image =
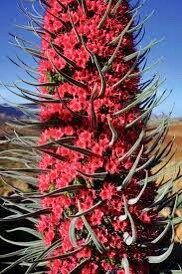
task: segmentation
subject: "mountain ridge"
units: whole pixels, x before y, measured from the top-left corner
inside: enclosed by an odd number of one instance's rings
[[[25,115],[20,109],[15,106],[14,107],[10,105],[6,104],[0,104],[0,118],[3,119],[13,118],[14,117],[19,118]],[[19,104],[20,108],[21,106],[24,107],[28,107],[32,109],[36,109],[37,107],[33,104]]]

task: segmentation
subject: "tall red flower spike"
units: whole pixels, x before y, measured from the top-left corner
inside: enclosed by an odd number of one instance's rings
[[[153,128],[146,126],[152,111],[162,98],[156,98],[156,91],[161,82],[157,77],[142,84],[141,75],[147,68],[140,68],[146,54],[156,41],[138,51],[137,42],[144,23],[135,23],[140,7],[131,7],[127,1],[104,0],[51,0],[40,2],[45,9],[42,24],[38,15],[28,14],[33,24],[28,27],[41,37],[41,51],[26,46],[21,38],[16,38],[36,60],[40,59],[38,66],[39,79],[37,83],[21,82],[38,87],[39,95],[16,86],[26,98],[41,106],[39,114],[39,122],[33,124],[42,126],[37,146],[32,140],[29,142],[16,134],[17,139],[32,151],[31,158],[36,149],[41,159],[36,169],[40,175],[32,177],[38,179],[38,192],[25,194],[17,193],[13,198],[18,197],[23,204],[28,200],[31,210],[27,211],[27,207],[19,208],[26,211],[17,216],[13,215],[13,220],[27,218],[33,220],[38,232],[33,232],[32,228],[25,231],[40,238],[33,245],[35,249],[26,260],[26,255],[16,264],[29,261],[27,273],[32,273],[35,268],[46,264],[46,270],[39,273],[60,274],[99,274],[103,273],[118,274],[149,274],[149,263],[159,263],[167,258],[173,248],[173,237],[166,252],[160,242],[167,232],[173,231],[172,223],[161,219],[158,213],[165,204],[175,200],[174,208],[177,204],[177,196],[168,196],[163,194],[167,186],[156,185],[156,179],[161,173],[151,174],[152,166],[159,164],[171,149],[172,141],[161,149],[161,144],[167,131],[167,119]],[[172,185],[171,181],[167,185],[169,191]],[[38,223],[34,218],[40,215]],[[31,205],[33,200],[36,206]],[[35,167],[30,170],[35,172]]]

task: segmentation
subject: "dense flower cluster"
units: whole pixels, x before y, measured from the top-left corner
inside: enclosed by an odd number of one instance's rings
[[[138,70],[136,66],[131,73],[136,73],[136,77],[130,78],[124,77],[132,68],[136,59],[124,61],[125,57],[135,52],[134,40],[132,34],[128,33],[121,37],[122,32],[130,22],[131,16],[128,4],[125,0],[117,7],[117,1],[89,0],[82,1],[70,0],[51,0],[47,5],[47,11],[44,17],[44,34],[42,34],[42,59],[39,65],[40,83],[49,83],[48,87],[42,87],[42,93],[51,95],[58,102],[50,102],[41,106],[40,119],[50,125],[42,133],[38,144],[44,148],[40,168],[49,170],[39,176],[39,188],[42,193],[47,193],[64,188],[72,189],[56,196],[44,197],[41,202],[43,207],[51,209],[51,214],[40,217],[38,229],[44,237],[45,244],[49,246],[56,240],[60,239],[60,247],[53,252],[52,256],[71,255],[48,262],[49,274],[65,274],[70,273],[80,264],[80,273],[85,274],[110,273],[125,274],[121,258],[128,258],[131,273],[148,273],[146,259],[152,252],[152,246],[144,245],[152,240],[156,233],[155,226],[152,221],[156,219],[155,213],[142,211],[154,201],[155,187],[153,183],[147,185],[139,200],[135,203],[127,203],[133,198],[137,197],[143,186],[138,182],[145,178],[146,172],[142,168],[131,177],[124,187],[120,187],[131,169],[139,152],[139,148],[129,157],[123,157],[127,151],[131,148],[138,138],[143,126],[141,119],[129,128],[125,127],[141,115],[141,109],[137,106],[121,114],[116,113],[129,103],[139,91],[140,79],[137,75]],[[148,160],[143,148],[138,167]],[[112,63],[107,62],[113,57]],[[50,143],[53,145],[43,146]]]

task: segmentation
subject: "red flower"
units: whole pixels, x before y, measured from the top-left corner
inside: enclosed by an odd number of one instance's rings
[[[104,185],[100,193],[101,194],[99,194],[103,201],[104,200],[108,200],[112,199],[112,196],[116,193],[116,189],[113,184],[109,183],[108,183],[104,184]]]
[[[48,231],[46,231],[44,240],[46,245],[51,245],[52,242],[54,238],[55,234],[53,230],[53,228],[49,228]]]
[[[103,268],[106,272],[113,270],[114,267],[115,266],[111,264],[106,261],[103,261],[101,264]]]
[[[76,257],[79,259],[86,258],[90,258],[92,254],[90,248],[86,248],[88,247],[84,248],[76,254]]]
[[[81,270],[81,274],[93,274],[97,273],[98,267],[99,266],[95,263],[88,263],[90,264],[86,264],[88,265]]]
[[[97,239],[89,238],[91,234],[82,217],[76,217],[74,231],[78,246],[83,246],[86,241],[91,240],[80,251],[66,258],[49,262],[50,274],[68,274],[86,258],[92,258],[79,271],[83,274],[98,274],[101,268],[106,272],[114,269],[119,274],[123,274],[124,270],[118,267],[115,262],[121,262],[123,254],[127,253],[127,257],[131,259],[131,263],[147,259],[148,251],[144,251],[138,247],[137,252],[133,246],[126,246],[123,240],[123,232],[131,233],[131,223],[127,214],[125,221],[120,218],[126,212],[126,205],[136,224],[137,238],[142,239],[141,232],[145,230],[147,224],[153,232],[152,220],[156,218],[150,213],[143,212],[144,203],[138,203],[133,206],[127,205],[127,201],[137,195],[142,188],[137,184],[143,177],[143,172],[137,172],[124,189],[116,191],[126,177],[136,158],[135,153],[121,161],[122,156],[126,154],[137,140],[142,128],[142,121],[138,121],[135,126],[126,128],[127,123],[131,123],[141,115],[140,106],[135,106],[122,113],[117,113],[130,104],[140,91],[140,77],[125,77],[135,62],[134,58],[126,62],[125,57],[136,52],[134,46],[133,36],[130,31],[122,37],[121,45],[114,43],[126,27],[131,19],[128,2],[124,0],[117,8],[117,12],[113,14],[117,0],[111,2],[111,8],[102,25],[102,19],[108,6],[108,1],[94,0],[87,0],[80,6],[81,1],[65,0],[60,1],[52,0],[46,7],[43,23],[45,31],[42,35],[41,50],[45,56],[39,61],[39,83],[53,82],[58,86],[45,86],[40,89],[42,94],[52,96],[57,102],[50,102],[40,107],[40,120],[44,126],[37,145],[52,144],[46,147],[49,151],[42,153],[39,167],[47,171],[39,175],[39,191],[48,193],[68,186],[72,190],[59,193],[57,197],[41,199],[41,205],[45,208],[50,208],[50,214],[40,218],[37,228],[42,234],[46,245],[50,245],[54,239],[61,241],[60,248],[54,251],[54,256],[75,250],[70,238],[70,226],[73,216],[81,211],[87,211],[85,217]],[[146,190],[142,196],[142,201],[154,199],[155,186],[153,191]],[[106,252],[101,256],[97,248],[96,240],[106,248]],[[100,200],[104,201],[101,206],[90,210]],[[103,72],[112,56],[112,64]],[[131,74],[139,72],[138,68],[134,68]],[[55,51],[52,45],[57,45],[59,50]],[[123,193],[126,198],[125,206],[122,197]],[[139,273],[131,268],[131,274]],[[121,84],[117,83],[124,77]],[[117,46],[118,51],[114,52]]]
[[[154,215],[153,217],[150,213],[146,212],[142,212],[139,217],[142,222],[147,223],[148,223],[148,224],[152,222],[154,218],[153,219]]]
[[[95,208],[94,213],[93,212],[90,218],[89,216],[89,219],[91,223],[91,225],[101,225],[102,221],[102,218],[104,214],[100,209],[96,209]]]

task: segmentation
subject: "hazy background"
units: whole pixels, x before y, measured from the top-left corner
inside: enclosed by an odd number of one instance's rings
[[[182,0],[148,0],[143,8],[142,15],[146,15],[155,9],[155,14],[147,23],[145,28],[146,30],[146,35],[141,45],[145,45],[154,38],[159,39],[163,37],[166,39],[152,50],[149,60],[155,61],[158,57],[164,57],[163,62],[153,69],[153,73],[158,72],[166,79],[166,83],[164,84],[163,89],[167,88],[174,91],[173,92],[169,99],[154,112],[159,114],[163,112],[168,113],[175,101],[173,113],[174,116],[178,117],[182,117],[182,38]],[[24,16],[19,13],[17,5],[18,0],[1,0],[0,13],[0,80],[7,82],[17,79],[17,75],[24,76],[20,70],[9,61],[6,57],[8,55],[12,57],[16,51],[8,42],[9,39],[8,32],[14,33],[21,32],[14,27],[14,24],[26,24]],[[15,100],[19,102],[22,101],[7,93],[4,89],[0,88],[1,95],[13,101]],[[150,74],[146,74],[145,77],[147,80]],[[0,97],[0,105],[4,102]],[[32,36],[30,39],[34,39]]]

